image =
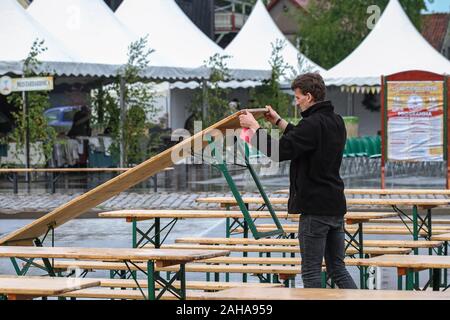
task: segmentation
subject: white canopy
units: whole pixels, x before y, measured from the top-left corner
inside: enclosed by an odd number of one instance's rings
[[[127,62],[127,58],[128,46],[138,38],[117,20],[114,14],[104,2],[103,0],[34,0],[32,4],[28,7],[28,12],[50,32],[67,47],[74,52],[86,63],[123,64]]]
[[[44,40],[44,47],[47,47],[47,51],[43,52],[38,58],[43,61],[73,61],[77,58],[67,50],[64,45],[53,37],[36,21],[30,16],[16,0],[0,0],[0,41],[1,45],[0,56],[0,61],[17,61],[24,60],[28,55],[35,39]]]
[[[217,53],[223,55],[225,51],[203,33],[184,13],[176,3],[175,0],[153,0],[149,1],[135,0],[125,0],[116,11],[116,15],[123,24],[140,37],[149,36],[149,42],[151,47],[156,50],[155,53],[164,57],[166,61],[170,66],[194,68],[202,66],[207,59]]]
[[[336,66],[323,74],[327,85],[346,86],[367,86],[380,85],[382,75],[387,75],[410,70],[420,70],[444,74],[450,74],[450,62],[431,46],[420,34],[410,20],[397,0],[391,0],[375,27],[362,43],[346,58]]]
[[[272,70],[269,62],[272,52],[272,45],[278,40],[285,41],[286,45],[282,52],[284,62],[292,66],[296,72],[302,72],[311,71],[324,72],[322,68],[310,60],[298,51],[285,37],[274,22],[261,0],[258,0],[250,16],[242,29],[226,49],[225,52],[232,57],[229,62],[230,68]]]

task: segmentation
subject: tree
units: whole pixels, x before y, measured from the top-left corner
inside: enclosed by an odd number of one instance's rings
[[[47,161],[51,159],[54,145],[56,140],[56,133],[54,129],[48,125],[47,119],[44,115],[44,111],[50,107],[49,96],[47,92],[42,91],[36,92],[27,92],[28,121],[25,113],[23,96],[21,92],[14,93],[7,97],[7,102],[15,106],[17,111],[12,114],[15,123],[13,131],[6,137],[2,139],[3,144],[12,141],[16,143],[16,153],[14,156],[18,161],[20,158],[20,154],[25,153],[26,143],[26,129],[28,124],[30,133],[29,140],[31,148],[38,148],[37,142],[41,142],[44,154]],[[23,64],[23,72],[25,77],[47,76],[49,75],[40,71],[42,63],[38,60],[39,55],[47,50],[43,40],[36,39],[33,43],[29,53]],[[38,152],[41,150],[34,150]]]
[[[151,150],[153,146],[149,145],[148,130],[154,125],[150,121],[158,111],[154,105],[154,94],[151,85],[143,83],[140,74],[149,66],[149,56],[155,51],[148,48],[148,41],[146,36],[131,44],[128,49],[128,62],[121,69],[114,83],[104,88],[94,90],[91,103],[93,115],[91,119],[93,127],[103,128],[110,134],[113,139],[113,143],[109,150],[114,158],[118,159],[120,155],[120,149],[121,141],[124,148],[124,165],[140,163],[152,155]],[[121,120],[120,98],[121,86],[121,77],[125,83],[124,87],[123,98],[126,106],[124,123],[122,127]]]
[[[367,9],[372,6],[378,6],[383,11],[390,0],[359,0],[355,1],[341,0],[311,0],[307,10],[298,10],[299,32],[298,36],[301,38],[301,50],[312,60],[327,69],[331,68],[337,64],[350,54],[363,40],[371,31],[368,25],[368,21],[373,18],[374,13]],[[431,2],[434,0],[400,0],[401,3],[407,14],[418,30],[421,30],[421,10],[426,9],[426,1]]]
[[[228,97],[230,90],[221,85],[230,77],[227,65],[227,61],[230,57],[226,55],[215,54],[205,61],[204,62],[204,66],[210,70],[210,75],[208,80],[204,82],[201,89],[197,89],[193,97],[189,110],[192,116],[190,121],[198,121],[202,120],[205,128],[213,124],[236,111],[232,109],[229,103]],[[193,126],[192,124],[188,124],[188,129],[192,130]]]
[[[280,88],[280,81],[295,77],[295,71],[294,67],[285,62],[282,55],[282,52],[286,45],[286,40],[281,40],[279,39],[272,44],[272,53],[269,62],[272,69],[271,78],[264,81],[262,85],[251,90],[250,93],[253,103],[252,107],[261,108],[267,105],[271,105],[278,112],[281,117],[289,117],[294,109],[292,107],[292,99],[288,94],[283,92]],[[301,59],[299,56],[299,64]]]

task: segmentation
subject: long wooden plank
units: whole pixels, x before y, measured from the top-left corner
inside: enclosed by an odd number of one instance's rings
[[[113,211],[100,213],[98,216],[102,218],[111,218],[140,219],[144,220],[158,218],[180,219],[225,218],[243,218],[243,214],[239,211],[211,210],[119,210],[117,211]],[[398,214],[394,212],[349,212],[344,216],[348,220],[352,220],[353,223],[375,219],[394,217],[398,216]],[[250,211],[251,218],[271,218],[270,212],[265,211]],[[291,214],[287,214],[287,212],[277,212],[276,214],[278,218],[288,218],[297,221],[300,217],[299,215]]]
[[[202,131],[144,162],[86,193],[70,201],[37,220],[0,239],[0,245],[15,245],[15,242],[24,240],[29,241],[29,245],[32,245],[32,240],[46,233],[49,227],[55,228],[81,215],[87,211],[135,185],[146,180],[158,172],[175,164],[171,155],[176,154],[181,158],[190,156],[182,151],[187,149],[196,152],[200,152],[208,143],[204,138],[209,135],[214,136],[218,134],[217,130],[221,131],[226,131],[226,129],[236,129],[240,128],[239,121],[239,117],[244,111],[240,111],[230,116]],[[256,118],[261,118],[268,109],[255,109],[250,111],[254,114]]]
[[[36,297],[56,295],[76,290],[99,286],[102,283],[98,280],[92,279],[76,279],[76,281],[71,281],[65,278],[21,278],[17,277],[9,278],[2,277],[0,280],[0,294],[10,295],[17,295],[36,296]]]
[[[444,292],[428,292],[406,291],[378,290],[354,290],[346,289],[342,290],[290,288],[269,288],[262,290],[247,288],[235,288],[227,290],[221,291],[217,293],[204,293],[202,300],[353,300],[442,300],[450,300],[450,293]]]
[[[187,237],[185,238],[179,238],[174,241],[177,243],[215,245],[246,245],[244,244],[253,245],[274,245],[297,246],[299,243],[298,239],[264,239],[236,238],[207,238]],[[416,241],[408,240],[365,240],[364,245],[368,247],[389,247],[412,248],[430,248],[439,247],[444,243],[441,241],[436,241],[420,240]]]
[[[450,195],[450,190],[444,189],[345,189],[344,192],[345,194],[354,195]],[[282,189],[284,190],[279,190],[274,193],[276,194],[289,194],[289,189]]]
[[[432,240],[441,241],[450,241],[450,233],[446,233],[444,234],[436,235],[432,237]]]
[[[373,199],[361,198],[359,199],[347,199],[347,205],[376,205],[393,206],[391,205],[400,206],[442,206],[450,204],[450,199],[422,199],[418,198],[414,199],[393,199],[389,198],[385,199]],[[235,198],[231,197],[209,197],[207,198],[197,198],[195,202],[204,203],[213,203],[223,205],[232,205],[236,206],[237,202]],[[261,205],[265,204],[264,199],[257,197],[250,197],[248,198],[243,198],[244,203],[249,204],[257,204]],[[278,205],[288,205],[288,198],[282,198],[270,198],[271,203]]]
[[[162,218],[173,219],[198,219],[221,218],[243,218],[243,215],[241,211],[200,210],[121,210],[117,211],[114,211],[99,213],[98,217],[105,218],[146,219]],[[250,214],[253,218],[271,218],[270,212],[258,211],[251,211]],[[297,215],[288,215],[285,211],[280,213],[276,213],[278,218],[293,218]]]
[[[411,255],[392,255],[388,254],[390,255],[386,255],[359,261],[357,265],[364,266],[389,267],[408,268],[422,268],[426,269],[431,268],[446,269],[450,268],[450,256]]]
[[[197,250],[187,250],[153,249],[139,249],[117,248],[79,248],[57,247],[10,247],[4,246],[0,248],[0,257],[11,258],[45,258],[78,259],[108,261],[122,261],[126,260],[137,261],[147,261],[151,260],[160,261],[171,261],[186,262],[211,258],[221,256],[227,256],[230,252],[226,250],[201,250],[201,247]]]

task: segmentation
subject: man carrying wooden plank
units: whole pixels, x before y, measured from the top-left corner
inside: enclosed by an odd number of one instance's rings
[[[342,289],[357,289],[356,285],[346,269],[344,261],[345,247],[344,216],[346,212],[346,200],[344,194],[344,184],[339,173],[347,136],[345,126],[342,117],[334,113],[334,108],[330,101],[325,101],[326,89],[323,79],[318,73],[307,73],[296,78],[292,85],[292,89],[295,93],[296,103],[300,109],[303,120],[295,126],[284,120],[269,106],[269,112],[265,114],[265,119],[284,132],[279,141],[275,141],[262,130],[252,114],[246,113],[240,116],[241,127],[251,129],[251,142],[255,147],[264,141],[268,141],[267,145],[260,146],[262,152],[279,161],[291,160],[290,173],[290,196],[287,211],[291,214],[302,214],[301,222],[299,226],[299,238],[302,254],[302,276],[305,288],[321,288],[321,269],[323,258],[325,258],[328,273],[334,282]],[[270,149],[277,148],[278,152]]]

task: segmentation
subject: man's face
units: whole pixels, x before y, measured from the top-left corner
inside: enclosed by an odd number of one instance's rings
[[[305,96],[300,89],[296,88],[294,92],[295,94],[296,104],[302,111],[302,112],[307,110],[312,104],[313,106],[313,100],[314,100],[311,94],[309,93],[308,92]]]

